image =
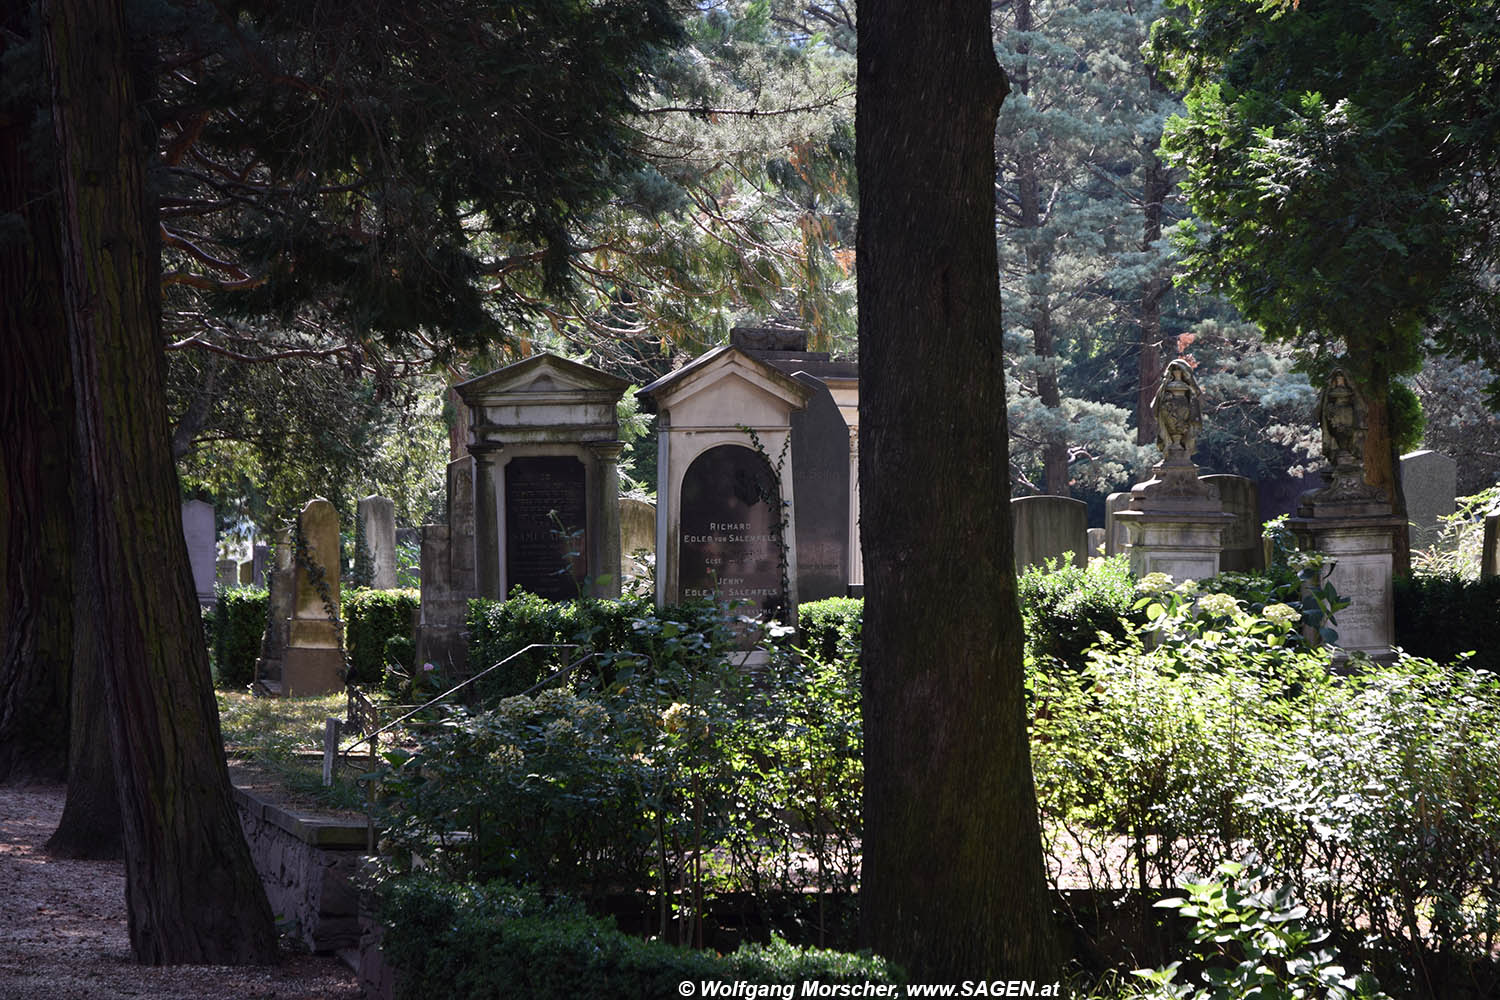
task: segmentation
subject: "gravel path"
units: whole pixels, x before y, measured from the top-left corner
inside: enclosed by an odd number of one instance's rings
[[[288,954],[278,967],[179,966],[150,968],[132,963],[126,927],[123,862],[52,860],[40,849],[59,821],[66,791],[62,786],[0,787],[0,999],[13,1000],[115,1000],[122,997],[173,1000],[357,1000],[361,996],[354,973],[333,958]]]

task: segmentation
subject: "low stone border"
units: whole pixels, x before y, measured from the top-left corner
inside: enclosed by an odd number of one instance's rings
[[[292,934],[315,953],[342,953],[356,950],[360,944],[359,895],[355,877],[367,849],[368,833],[365,824],[290,809],[263,801],[247,789],[235,785],[233,793],[250,850],[278,923],[296,922]]]

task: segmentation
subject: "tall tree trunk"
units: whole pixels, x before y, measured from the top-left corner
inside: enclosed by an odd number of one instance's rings
[[[1151,403],[1162,377],[1163,355],[1161,316],[1163,300],[1170,286],[1167,276],[1158,270],[1147,279],[1142,291],[1138,317],[1139,321],[1137,395],[1137,443],[1143,445],[1155,443],[1158,429]],[[1171,189],[1170,171],[1152,148],[1146,154],[1143,194],[1143,226],[1141,251],[1149,255],[1162,237],[1164,204]],[[1161,89],[1153,74],[1151,85],[1153,92]]]
[[[1028,276],[1034,279],[1049,272],[1053,256],[1042,240],[1043,213],[1037,150],[1025,147],[1017,155],[1017,183]],[[1037,399],[1045,408],[1056,410],[1062,405],[1057,368],[1057,357],[1048,290],[1049,282],[1032,280],[1027,283],[1034,352],[1040,360],[1037,377]],[[1070,496],[1068,444],[1066,440],[1046,440],[1042,448],[1044,488],[1049,495]],[[1029,42],[1022,41],[1016,48],[1023,60],[1012,81],[1016,92],[1029,95]],[[1015,31],[1028,34],[1035,29],[1030,0],[1015,0]]]
[[[114,859],[124,856],[122,815],[115,772],[105,666],[99,656],[98,620],[92,609],[79,601],[74,615],[71,708],[67,798],[59,825],[44,846],[49,854],[61,858]],[[74,562],[76,568],[73,594],[86,597],[92,593],[86,576],[96,565],[89,532],[78,536]],[[76,467],[72,496],[84,496],[87,491],[86,473],[80,464]]]
[[[0,782],[59,781],[65,776],[68,756],[68,689],[72,651],[71,584],[72,506],[69,502],[69,477],[72,458],[72,413],[55,202],[45,148],[30,148],[28,141],[47,100],[45,90],[15,71],[23,62],[14,58],[3,82],[7,99],[0,107],[0,214],[20,220],[21,232],[0,238],[0,458]],[[18,3],[7,8],[0,23],[0,57],[13,59],[18,48],[36,44],[31,5]]]
[[[1401,519],[1402,524],[1396,531],[1394,558],[1394,574],[1408,577],[1411,571],[1410,536],[1407,520],[1407,511],[1400,476],[1400,460],[1392,425],[1392,413],[1390,403],[1391,373],[1371,354],[1367,354],[1363,364],[1356,363],[1351,369],[1361,381],[1367,404],[1367,428],[1363,458],[1366,482],[1385,491],[1391,502],[1393,514]]]
[[[986,0],[867,0],[859,16],[857,129],[860,212],[858,283],[860,326],[862,523],[867,574],[863,703],[866,771],[862,927],[867,944],[929,979],[1049,978],[1056,968],[1022,693],[1022,637],[1013,571],[1002,336],[993,204],[995,119],[1009,86],[994,58]]]
[[[81,495],[80,531],[92,549],[87,605],[92,611],[111,709],[111,736],[123,816],[130,939],[137,960],[149,964],[270,962],[277,952],[273,921],[232,801],[201,626],[183,537],[164,395],[157,252],[144,180],[146,157],[153,146],[140,123],[127,52],[122,0],[43,0],[43,35],[59,154],[64,277],[79,445],[88,482]]]

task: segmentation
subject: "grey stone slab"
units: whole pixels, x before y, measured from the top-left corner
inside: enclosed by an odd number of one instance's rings
[[[1251,572],[1265,568],[1261,535],[1262,531],[1256,483],[1243,476],[1216,474],[1200,477],[1200,481],[1218,491],[1223,510],[1235,518],[1224,528],[1221,545],[1220,571]]]
[[[1040,566],[1050,559],[1061,563],[1066,555],[1075,566],[1086,567],[1088,554],[1087,521],[1087,504],[1072,498],[1042,495],[1013,499],[1010,504],[1015,544],[1015,563],[1018,574],[1031,566]]]
[[[197,499],[182,504],[183,531],[193,575],[195,590],[200,603],[211,603],[214,599],[214,588],[216,572],[217,536],[214,510],[211,504]]]
[[[1483,547],[1481,557],[1481,578],[1486,579],[1500,574],[1500,513],[1492,513],[1485,517],[1483,532]]]
[[[1401,456],[1402,491],[1406,502],[1406,517],[1410,526],[1410,543],[1412,548],[1424,548],[1438,542],[1443,526],[1442,518],[1454,513],[1457,482],[1457,463],[1453,458],[1433,450],[1420,450]]]
[[[374,495],[359,499],[357,513],[361,530],[361,536],[370,564],[371,573],[370,586],[375,589],[395,589],[397,580],[394,502],[389,498]]]
[[[1128,508],[1130,497],[1129,491],[1110,493],[1106,499],[1105,530],[1105,556],[1112,557],[1125,551],[1128,537],[1124,522],[1118,522],[1115,515]]]
[[[846,596],[849,580],[849,430],[827,386],[820,379],[800,371],[792,376],[810,389],[806,408],[790,414],[792,466],[796,512],[796,569],[799,602]]]

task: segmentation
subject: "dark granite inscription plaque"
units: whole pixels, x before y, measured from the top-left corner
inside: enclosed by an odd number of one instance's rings
[[[586,476],[583,462],[571,456],[517,457],[505,465],[506,590],[519,586],[537,595],[551,599],[577,598],[588,576],[585,535],[587,521]]]
[[[681,600],[708,598],[749,602],[745,610],[753,614],[772,611],[783,606],[777,526],[780,520],[773,474],[765,459],[751,449],[736,445],[719,445],[694,459],[683,478],[680,511],[679,584]]]

